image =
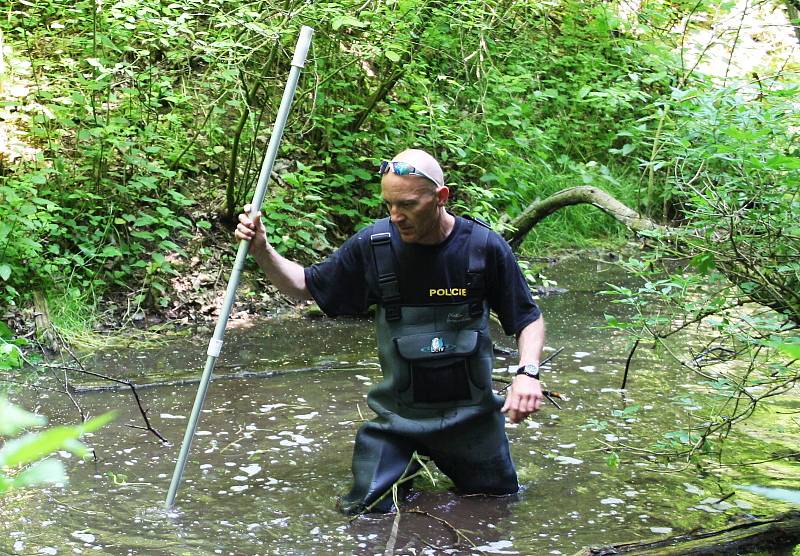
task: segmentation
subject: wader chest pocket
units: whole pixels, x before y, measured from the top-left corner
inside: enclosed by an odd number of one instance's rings
[[[478,349],[479,332],[475,330],[461,330],[461,331],[429,333],[395,338],[395,342],[399,356],[408,363],[411,394],[413,403],[435,403],[465,401],[471,399],[469,359]]]

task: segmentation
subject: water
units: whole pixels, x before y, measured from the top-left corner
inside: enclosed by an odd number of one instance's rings
[[[743,485],[739,488],[773,499],[788,502],[800,508],[800,490],[752,485]]]
[[[219,373],[280,371],[275,377],[214,381],[211,385],[173,514],[161,511],[197,385],[168,384],[139,392],[155,427],[174,444],[165,447],[151,433],[127,426],[143,424],[128,391],[80,394],[79,402],[93,416],[113,408],[121,411],[118,420],[86,439],[96,450],[97,461],[82,461],[63,453],[71,480],[67,487],[32,490],[4,499],[0,514],[0,554],[384,554],[395,516],[364,517],[352,521],[335,511],[335,498],[347,490],[353,437],[362,419],[371,417],[365,400],[368,387],[379,379],[372,324],[363,320],[320,321],[266,319],[246,327],[233,327],[227,334]],[[620,311],[595,292],[624,278],[611,266],[586,260],[562,266],[552,274],[569,293],[540,300],[546,320],[549,349],[565,346],[544,377],[547,387],[568,396],[561,411],[549,404],[529,421],[507,427],[523,490],[513,498],[460,498],[449,492],[441,474],[436,485],[414,493],[401,514],[395,548],[397,554],[572,554],[583,546],[634,540],[724,524],[728,518],[753,512],[754,497],[744,491],[717,503],[723,495],[718,480],[687,466],[666,470],[655,466],[645,450],[695,409],[685,392],[697,379],[652,357],[632,369],[628,391],[619,391],[629,345],[626,338],[603,328],[604,313]],[[143,383],[197,377],[202,369],[209,332],[154,349],[95,354],[89,364],[93,370]],[[20,402],[49,416],[52,423],[76,423],[77,413],[64,396],[44,393]],[[514,343],[495,329],[495,338],[507,349]],[[617,468],[608,464],[611,450],[622,458]],[[498,359],[498,367],[515,362]]]

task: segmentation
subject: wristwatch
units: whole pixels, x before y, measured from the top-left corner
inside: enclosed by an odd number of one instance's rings
[[[522,374],[531,378],[539,380],[540,376],[540,373],[538,365],[532,364],[526,364],[517,368],[516,375]]]

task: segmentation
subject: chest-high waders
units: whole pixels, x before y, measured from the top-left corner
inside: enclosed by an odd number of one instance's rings
[[[414,451],[429,456],[454,483],[459,493],[503,495],[518,492],[518,484],[504,428],[504,416],[498,411],[504,401],[492,391],[493,351],[488,329],[489,311],[485,296],[485,270],[488,229],[469,220],[464,223],[471,226],[465,302],[445,305],[401,306],[388,218],[376,222],[371,244],[378,274],[381,299],[377,314],[377,329],[379,356],[384,380],[369,391],[368,404],[378,417],[361,426],[356,437],[352,466],[354,481],[351,491],[340,500],[340,509],[348,514],[364,511],[389,490],[405,471]],[[391,494],[373,506],[372,511],[391,511],[393,503]]]

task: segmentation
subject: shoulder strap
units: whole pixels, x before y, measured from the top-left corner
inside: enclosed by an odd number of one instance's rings
[[[380,304],[384,307],[386,319],[390,321],[399,320],[401,315],[399,285],[395,268],[395,260],[391,244],[391,228],[389,218],[377,220],[373,227],[373,232],[370,237],[370,242],[374,259],[377,276],[380,300]]]
[[[488,249],[489,229],[485,224],[468,219],[471,230],[469,242],[469,256],[466,285],[470,316],[474,318],[480,317],[483,313],[483,302],[485,298],[486,285],[485,276],[487,249]]]

